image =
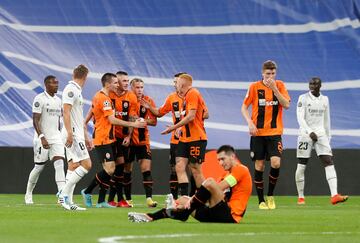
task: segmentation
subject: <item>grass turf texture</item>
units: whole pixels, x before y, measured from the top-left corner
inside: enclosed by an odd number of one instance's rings
[[[360,196],[351,196],[347,202],[335,206],[330,204],[328,196],[312,196],[306,197],[306,205],[300,206],[296,205],[296,197],[281,196],[275,197],[277,205],[277,210],[261,211],[257,208],[257,198],[252,196],[245,216],[240,224],[218,224],[200,223],[192,218],[185,223],[169,219],[148,223],[133,223],[128,221],[127,213],[131,211],[142,212],[152,212],[160,208],[146,208],[144,196],[134,196],[135,208],[128,208],[102,209],[92,208],[82,212],[66,211],[56,204],[56,197],[52,195],[34,195],[34,205],[24,205],[23,195],[7,194],[0,194],[0,242],[150,242],[164,242],[168,243],[183,242],[275,242],[360,242]],[[166,196],[155,196],[161,207]],[[80,196],[76,196],[75,201],[82,205],[82,200]]]

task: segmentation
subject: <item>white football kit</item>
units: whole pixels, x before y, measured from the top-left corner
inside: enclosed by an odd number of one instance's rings
[[[56,156],[64,157],[64,146],[61,137],[60,129],[61,109],[61,99],[55,95],[52,98],[49,94],[45,91],[35,96],[32,107],[32,112],[41,114],[40,121],[40,125],[42,133],[50,146],[50,148],[46,149],[42,147],[41,139],[39,139],[39,135],[35,130],[33,142],[34,156],[34,163],[40,163],[45,162],[50,159],[52,159]]]
[[[72,105],[70,116],[71,120],[71,128],[73,132],[73,143],[71,147],[66,149],[67,160],[69,161],[71,160],[76,163],[89,158],[89,154],[85,145],[84,129],[83,124],[84,124],[83,109],[83,104],[82,89],[77,83],[73,81],[69,81],[69,82],[63,90],[62,99],[63,104],[68,104]],[[62,131],[62,137],[65,145],[67,138],[67,132],[65,126],[63,126]]]
[[[297,107],[297,119],[300,127],[299,132],[297,148],[297,158],[310,158],[311,154],[312,148],[314,148],[318,156],[323,155],[328,155],[332,156],[332,151],[330,145],[330,119],[329,102],[328,97],[321,94],[317,98],[309,92],[308,93],[300,95],[298,100]],[[310,133],[314,132],[318,136],[318,141],[314,143],[310,137]]]

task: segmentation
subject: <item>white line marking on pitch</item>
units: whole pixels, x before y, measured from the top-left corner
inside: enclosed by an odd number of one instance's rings
[[[202,234],[172,234],[150,235],[133,235],[115,236],[99,238],[97,242],[104,243],[122,243],[131,242],[131,240],[148,239],[171,238],[197,237],[205,235],[208,236],[216,236],[220,237],[229,236],[257,236],[262,235],[260,236],[269,235],[310,235],[339,235],[356,234],[360,234],[360,232],[244,232],[240,233],[224,233]]]

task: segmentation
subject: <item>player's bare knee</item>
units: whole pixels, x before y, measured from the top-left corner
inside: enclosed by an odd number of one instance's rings
[[[177,163],[176,162],[175,169],[177,173],[182,172],[186,170],[186,164],[181,162]]]
[[[319,157],[324,167],[330,166],[334,164],[332,158],[332,156],[328,155],[320,155]]]
[[[276,169],[279,168],[280,168],[281,163],[281,159],[279,157],[275,156],[274,156],[270,158],[271,166],[271,167]]]
[[[264,171],[265,167],[264,160],[256,160],[255,163],[255,169],[259,171]]]

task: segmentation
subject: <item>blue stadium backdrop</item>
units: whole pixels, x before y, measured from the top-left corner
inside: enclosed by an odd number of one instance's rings
[[[31,146],[33,136],[31,103],[35,95],[42,91],[42,80],[48,73],[59,77],[61,90],[71,78],[72,68],[81,63],[86,65],[92,70],[83,93],[87,101],[85,110],[89,109],[90,100],[101,85],[99,79],[103,73],[125,70],[133,77],[144,78],[146,93],[154,98],[157,105],[161,105],[169,92],[173,91],[172,77],[175,72],[186,71],[194,76],[194,85],[200,89],[209,107],[210,119],[206,122],[209,148],[215,148],[221,144],[228,143],[240,149],[248,148],[249,138],[247,126],[239,111],[250,82],[260,79],[261,63],[270,58],[278,63],[278,78],[285,81],[292,99],[290,108],[284,115],[285,125],[284,148],[295,148],[298,125],[296,119],[296,103],[299,95],[307,91],[309,77],[320,76],[324,82],[322,92],[330,97],[333,138],[331,142],[334,148],[360,148],[360,1],[349,0],[345,1],[333,0],[322,1],[284,0],[275,1],[255,0],[247,1],[219,0],[121,0],[83,0],[79,1],[67,0],[58,1],[50,0],[10,1],[0,0],[0,146]],[[168,147],[169,137],[159,134],[172,119],[165,116],[151,132],[152,147]]]

